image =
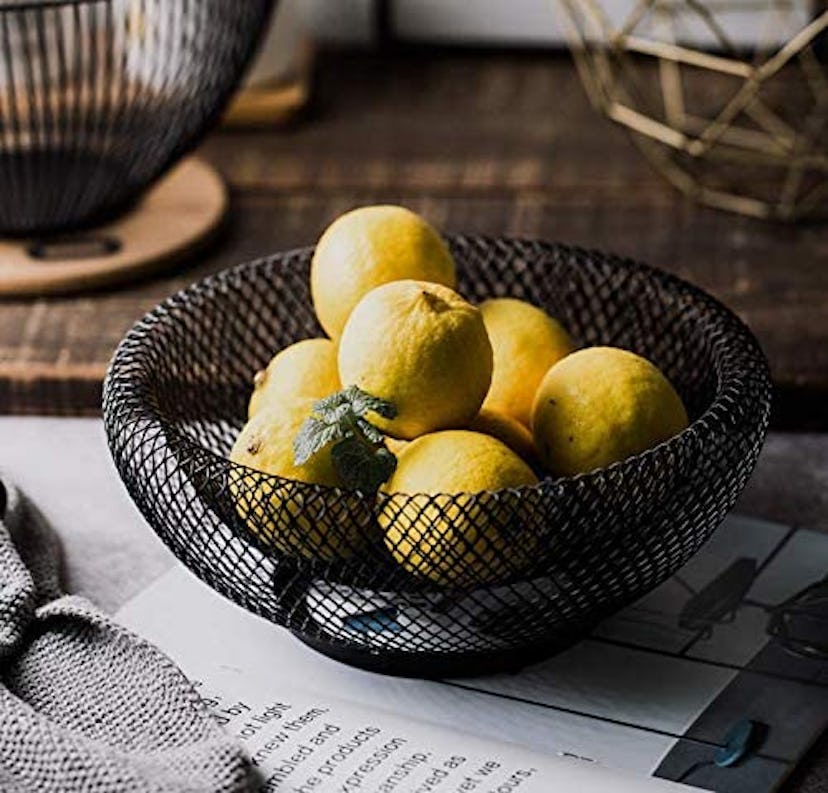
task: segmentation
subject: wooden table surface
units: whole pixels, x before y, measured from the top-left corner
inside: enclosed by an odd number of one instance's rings
[[[410,205],[447,231],[537,236],[631,255],[691,279],[731,305],[757,332],[770,358],[778,391],[774,419],[777,427],[828,429],[828,269],[828,227],[780,227],[695,206],[666,185],[644,162],[625,134],[591,111],[566,57],[538,53],[412,52],[326,55],[319,65],[315,103],[303,119],[285,132],[216,132],[199,152],[223,172],[231,187],[233,213],[224,235],[211,249],[177,272],[120,289],[81,297],[0,303],[0,413],[97,414],[101,384],[109,357],[126,328],[160,300],[202,275],[277,250],[311,244],[330,220],[353,205],[393,201]],[[828,503],[824,498],[828,453],[820,436],[786,436],[769,444],[769,454],[782,457],[752,484],[752,498],[768,515],[828,528]],[[828,736],[815,749],[785,789],[808,793],[828,790]]]
[[[692,205],[651,170],[622,131],[596,115],[588,105],[569,60],[561,55],[408,51],[382,55],[343,53],[325,56],[319,64],[316,99],[305,118],[284,132],[215,132],[200,153],[222,170],[231,185],[233,213],[225,235],[210,251],[175,273],[118,290],[81,297],[0,303],[0,412],[96,413],[106,363],[126,328],[159,300],[204,274],[276,250],[311,244],[331,218],[353,205],[382,201],[404,202],[448,231],[537,236],[628,254],[690,278],[728,303],[755,329],[768,353],[779,389],[775,417],[776,426],[826,428],[828,411],[822,410],[828,380],[828,227],[772,225]]]

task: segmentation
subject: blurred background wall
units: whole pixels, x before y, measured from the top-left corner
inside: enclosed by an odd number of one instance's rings
[[[317,39],[347,43],[370,43],[385,35],[397,40],[449,44],[514,46],[565,45],[566,37],[562,21],[556,7],[558,0],[336,0],[286,0],[305,15],[310,28]],[[758,14],[756,0],[729,0],[717,7],[717,19],[734,44],[748,46],[771,39],[781,42],[802,26],[809,16],[806,3],[779,3],[777,16]],[[711,44],[715,41],[708,26],[699,19],[688,18],[676,30],[676,38],[684,43]],[[625,18],[635,6],[635,0],[603,0],[600,7],[616,23]]]
[[[328,0],[307,0],[308,23],[320,38],[368,42],[385,33],[400,39],[448,43],[487,44],[533,44],[564,43],[563,33],[553,7],[554,0],[351,0],[333,3]],[[342,25],[346,14],[349,18],[347,25]]]

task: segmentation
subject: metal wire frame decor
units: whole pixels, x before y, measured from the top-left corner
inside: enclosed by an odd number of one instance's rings
[[[579,74],[592,103],[601,113],[629,130],[648,160],[680,191],[708,205],[759,218],[780,220],[823,219],[828,215],[828,74],[825,62],[828,10],[823,0],[636,0],[623,18],[600,0],[560,0],[559,6]],[[755,35],[735,37],[726,15],[737,13]],[[688,36],[688,25],[696,32]]]

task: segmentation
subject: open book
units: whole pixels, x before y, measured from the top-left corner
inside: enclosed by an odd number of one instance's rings
[[[563,654],[516,674],[440,682],[386,677],[346,667],[307,648],[287,632],[226,601],[180,567],[167,574],[121,609],[119,620],[157,644],[186,672],[221,723],[244,743],[261,777],[261,791],[372,793],[467,793],[543,793],[550,790],[630,793],[687,789],[667,780],[726,793],[766,793],[777,788],[802,753],[828,722],[828,662],[795,654],[791,637],[778,637],[771,628],[780,604],[823,576],[822,561],[828,557],[828,535],[732,516],[704,549],[677,576],[599,627],[595,634]]]

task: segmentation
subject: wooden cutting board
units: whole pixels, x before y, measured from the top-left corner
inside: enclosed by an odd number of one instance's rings
[[[225,184],[215,169],[200,159],[190,158],[179,164],[168,174],[128,213],[100,227],[48,239],[0,239],[0,297],[64,294],[86,290],[129,280],[173,266],[208,240],[219,227],[226,213],[228,201]]]

